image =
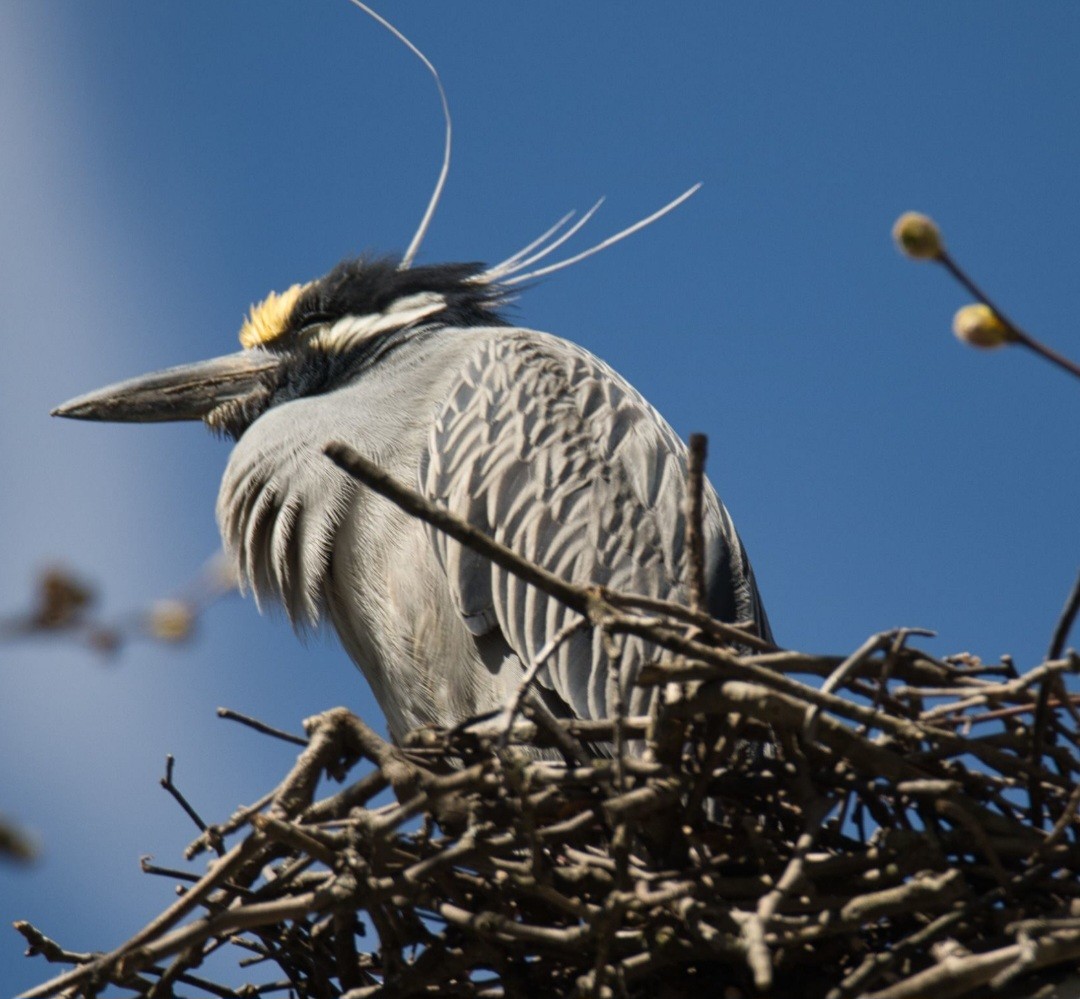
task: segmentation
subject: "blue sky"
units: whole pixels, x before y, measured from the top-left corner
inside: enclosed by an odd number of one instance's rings
[[[936,269],[901,259],[888,239],[892,220],[906,208],[934,214],[955,253],[1025,327],[1075,357],[1080,75],[1075,53],[1080,7],[1070,3],[542,4],[386,4],[380,6],[440,67],[454,112],[456,145],[450,182],[421,259],[497,261],[532,239],[568,209],[608,200],[589,230],[595,240],[646,214],[697,180],[705,186],[686,206],[638,236],[527,291],[517,309],[521,323],[575,339],[614,365],[654,402],[680,433],[709,433],[711,477],[738,522],[780,640],[811,651],[844,652],[872,632],[901,624],[937,629],[930,650],[1038,660],[1080,561],[1079,383],[1016,349],[986,355],[958,345],[948,331],[953,311],[968,299]],[[37,567],[62,559],[99,584],[113,616],[183,587],[218,543],[212,508],[228,447],[196,426],[114,427],[50,421],[48,409],[75,394],[150,369],[230,351],[247,304],[363,250],[403,250],[425,205],[442,151],[439,106],[428,76],[400,45],[343,1],[154,5],[114,0],[107,4],[7,4],[0,7],[0,253],[5,359],[0,369],[0,611],[23,608]],[[35,829],[44,847],[37,866],[0,869],[0,924],[27,917],[75,950],[112,946],[169,901],[171,886],[138,873],[141,853],[173,865],[192,830],[156,784],[169,751],[186,794],[212,819],[259,795],[286,770],[293,753],[213,717],[221,703],[297,731],[304,716],[340,703],[379,719],[361,678],[330,637],[300,644],[282,621],[233,598],[209,612],[194,644],[179,650],[134,644],[108,665],[83,650],[38,643],[0,649],[0,809]],[[21,960],[19,938],[0,929],[0,991],[6,994],[46,977],[46,966]]]

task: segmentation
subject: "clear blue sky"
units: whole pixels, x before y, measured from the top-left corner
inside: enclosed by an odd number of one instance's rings
[[[456,116],[453,173],[422,259],[497,261],[530,240],[566,211],[607,195],[592,238],[608,235],[700,180],[705,188],[676,214],[599,257],[544,281],[520,300],[520,322],[577,340],[623,371],[682,433],[709,433],[712,477],[744,535],[779,639],[806,650],[842,652],[875,631],[902,624],[938,629],[931,650],[1038,660],[1080,560],[1079,384],[1026,353],[981,354],[955,343],[948,325],[965,296],[934,268],[902,260],[889,243],[891,221],[906,208],[937,216],[954,251],[1020,321],[1067,353],[1080,355],[1076,294],[1080,143],[1080,5],[983,3],[809,4],[459,3],[380,6],[439,65]],[[75,394],[150,369],[234,350],[241,313],[269,290],[320,274],[346,254],[404,249],[427,200],[442,147],[438,104],[427,74],[395,41],[341,0],[80,4],[76,2],[0,6],[0,260],[4,361],[0,369],[0,611],[22,608],[39,565],[63,559],[100,584],[114,616],[183,586],[218,543],[212,508],[228,447],[197,426],[113,427],[50,421],[49,408]],[[27,869],[0,868],[0,992],[7,994],[47,976],[45,963],[24,962],[10,920],[27,917],[75,950],[111,947],[168,902],[171,886],[137,872],[141,853],[173,865],[192,830],[155,782],[170,751],[186,794],[212,819],[261,794],[286,770],[293,753],[213,717],[221,703],[297,731],[304,716],[340,703],[379,718],[360,677],[331,638],[298,643],[284,623],[235,598],[211,610],[194,644],[180,651],[137,645],[106,666],[85,650],[38,644],[0,648],[0,809],[35,829],[44,844],[41,862]]]

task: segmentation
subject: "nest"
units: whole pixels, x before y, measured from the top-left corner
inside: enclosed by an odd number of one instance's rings
[[[537,664],[503,712],[448,731],[422,730],[395,747],[343,708],[309,719],[307,745],[275,791],[200,835],[187,853],[214,855],[203,873],[160,872],[186,880],[183,895],[133,938],[107,954],[75,954],[22,923],[31,951],[74,967],[25,995],[81,994],[251,996],[285,991],[302,997],[525,996],[753,996],[893,999],[979,995],[1076,995],[1080,976],[1080,713],[1066,678],[1080,671],[1080,657],[1063,649],[1080,593],[1066,607],[1046,661],[1021,675],[1010,661],[986,665],[967,655],[940,661],[912,647],[907,629],[878,634],[846,658],[780,651],[697,610],[588,587],[557,592],[611,637],[642,635],[666,653],[637,679],[658,689],[652,715],[589,721],[555,719],[529,690]],[[490,557],[523,567],[416,497],[357,465],[353,474]],[[246,986],[213,982],[201,966],[210,952],[235,950]],[[326,774],[345,784],[332,795],[316,798]],[[562,587],[530,568],[533,585]]]

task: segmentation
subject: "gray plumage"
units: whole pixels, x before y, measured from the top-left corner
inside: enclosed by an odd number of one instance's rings
[[[471,715],[500,707],[517,686],[525,667],[573,612],[359,486],[324,458],[322,447],[340,439],[519,553],[573,582],[592,582],[665,599],[684,600],[687,571],[684,531],[686,449],[670,427],[640,395],[608,366],[580,347],[544,333],[509,327],[473,327],[465,329],[424,329],[337,390],[273,405],[243,432],[228,463],[218,501],[218,517],[226,547],[260,604],[279,602],[297,625],[328,618],[374,691],[396,739],[420,724],[452,725]],[[622,641],[618,663],[611,663],[598,635],[583,629],[566,642],[538,676],[555,710],[586,718],[607,716],[614,708],[615,666],[622,672],[632,711],[644,710],[647,694],[628,683],[656,651],[635,638]],[[749,565],[726,510],[708,485],[704,512],[709,608],[724,620],[754,620],[767,637],[768,629]]]

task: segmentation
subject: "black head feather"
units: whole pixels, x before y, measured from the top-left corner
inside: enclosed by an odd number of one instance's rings
[[[366,315],[386,312],[395,301],[426,292],[441,295],[446,301],[445,308],[429,320],[447,326],[501,325],[504,321],[499,312],[499,306],[505,299],[505,292],[497,286],[476,281],[476,277],[485,270],[481,263],[451,263],[400,269],[398,260],[392,257],[361,257],[342,262],[322,278],[310,284],[301,294],[294,306],[288,322],[289,331],[294,333],[313,324],[331,323],[347,315]]]
[[[281,356],[281,364],[268,372],[260,389],[215,410],[210,424],[235,439],[266,409],[295,398],[319,394],[341,386],[417,336],[439,335],[441,330],[474,326],[507,325],[498,308],[508,297],[504,289],[492,282],[475,279],[485,271],[480,263],[455,263],[400,269],[398,259],[391,257],[362,257],[341,262],[324,277],[269,297],[254,308],[240,335],[245,346],[262,348]],[[405,310],[399,327],[389,323],[381,332],[329,349],[310,349],[314,341],[304,335],[335,324],[345,317],[377,316],[393,312],[394,304],[424,293],[439,296],[435,311],[425,312],[421,321],[409,320]]]

